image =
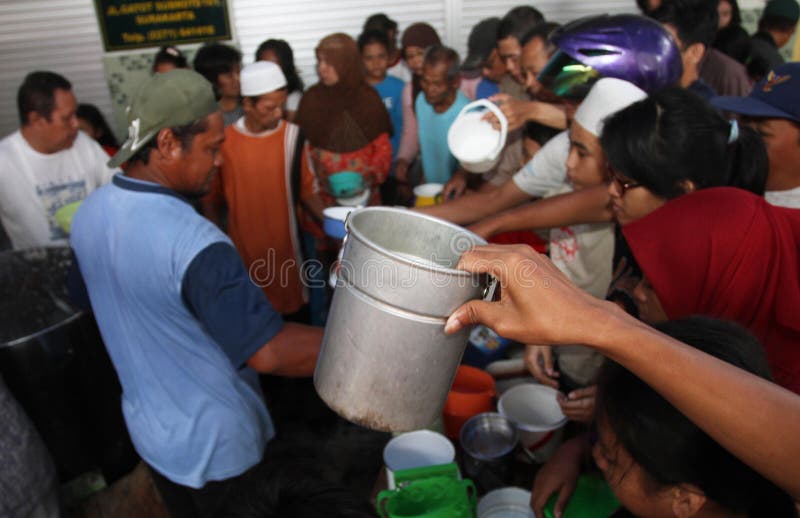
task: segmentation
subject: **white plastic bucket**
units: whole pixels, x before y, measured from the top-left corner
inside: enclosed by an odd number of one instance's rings
[[[387,473],[387,482],[389,489],[395,489],[394,471],[452,463],[455,459],[455,448],[451,441],[442,434],[428,430],[418,430],[398,435],[390,440],[384,448],[383,457]]]
[[[495,104],[485,99],[481,99],[466,105],[461,111],[450,127],[448,134],[448,146],[451,152],[465,170],[474,173],[483,173],[492,169],[496,164],[505,145],[508,128],[507,119]],[[498,119],[501,127],[499,131],[493,128],[489,121],[483,120],[486,110],[491,111]],[[486,109],[476,111],[477,107]]]
[[[477,518],[534,518],[534,514],[530,507],[531,492],[517,487],[507,487],[494,490],[487,493],[479,502],[477,508]]]
[[[553,454],[560,443],[562,428],[567,421],[556,399],[558,391],[545,385],[526,383],[514,387],[506,391],[500,398],[498,402],[498,412],[502,415],[516,424],[520,433],[520,440],[525,450],[534,461],[541,463],[546,462]]]

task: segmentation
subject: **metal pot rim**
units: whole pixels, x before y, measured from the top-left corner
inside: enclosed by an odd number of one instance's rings
[[[350,213],[345,223],[346,229],[352,236],[368,247],[392,259],[419,269],[440,272],[462,277],[470,277],[475,275],[466,271],[433,264],[428,262],[414,261],[391,251],[368,238],[359,230],[352,226],[352,218],[356,217],[363,212],[385,212],[420,218],[448,227],[473,237],[480,246],[488,244],[483,238],[460,226],[439,218],[405,209],[390,207],[368,207],[356,210]]]

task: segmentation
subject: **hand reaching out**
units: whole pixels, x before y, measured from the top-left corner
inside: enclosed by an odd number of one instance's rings
[[[560,386],[558,380],[559,374],[554,368],[552,348],[546,345],[526,345],[525,354],[525,363],[529,371],[538,382],[556,389]]]

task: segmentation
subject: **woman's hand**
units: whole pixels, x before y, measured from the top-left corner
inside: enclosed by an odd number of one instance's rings
[[[559,384],[557,379],[560,375],[554,368],[552,348],[546,345],[526,345],[524,360],[529,371],[538,382],[556,389],[558,389]]]
[[[501,299],[495,302],[473,300],[458,308],[450,317],[445,326],[445,333],[453,333],[467,326],[483,323],[502,336],[522,343],[547,344],[601,343],[611,335],[613,317],[621,312],[615,305],[595,298],[576,287],[545,257],[526,245],[488,245],[475,248],[462,255],[457,268],[475,273],[488,273],[499,281],[501,288]]]
[[[593,385],[585,388],[575,390],[566,395],[559,393],[557,396],[557,400],[565,416],[571,420],[583,423],[590,423],[594,417],[597,386]]]
[[[532,490],[530,505],[536,516],[544,516],[543,509],[552,495],[558,493],[557,501],[554,507],[554,513],[557,518],[561,516],[570,498],[576,487],[580,472],[581,460],[588,448],[588,444],[584,436],[579,436],[563,443],[548,462],[537,473]]]

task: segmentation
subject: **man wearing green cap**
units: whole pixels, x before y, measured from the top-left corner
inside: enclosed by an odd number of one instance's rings
[[[230,239],[193,209],[190,201],[204,195],[222,162],[223,120],[210,84],[194,71],[176,70],[153,76],[140,89],[128,110],[129,138],[110,163],[128,162],[128,170],[88,197],[77,212],[72,223],[71,242],[98,324],[123,387],[122,408],[131,437],[138,452],[149,466],[164,501],[173,516],[221,516],[228,493],[233,495],[244,474],[261,461],[266,444],[274,435],[273,425],[258,387],[256,371],[288,376],[309,376],[313,370],[322,336],[321,329],[283,322],[259,288],[252,283]]]
[[[785,62],[778,50],[788,43],[794,33],[800,14],[800,6],[796,0],[769,0],[766,5],[763,13],[759,21],[758,32],[751,37],[750,44],[750,54],[746,63],[748,72],[755,81],[761,80],[770,70]]]

